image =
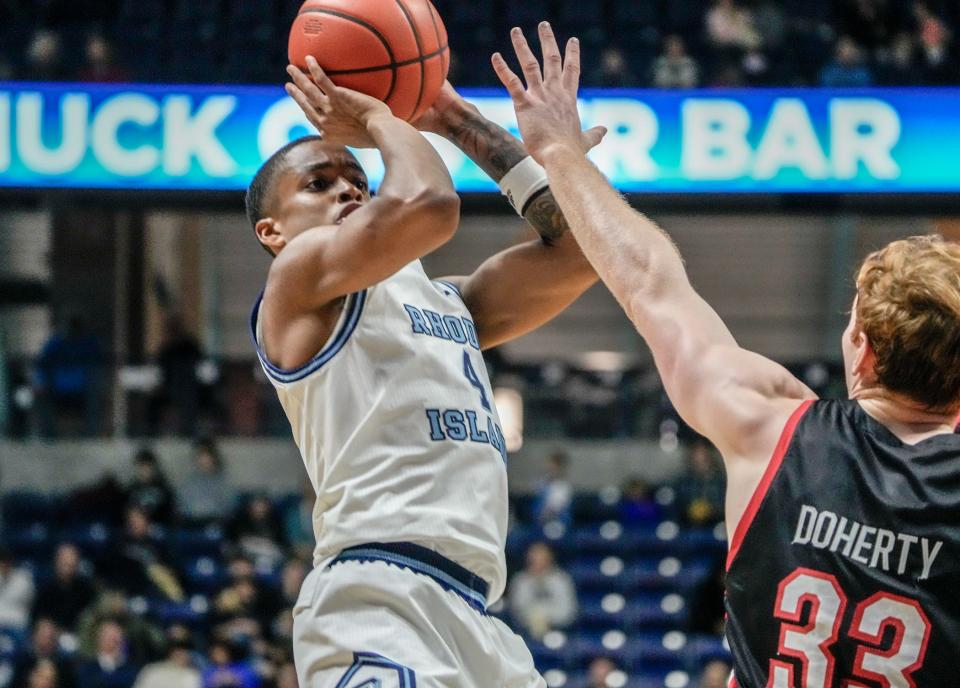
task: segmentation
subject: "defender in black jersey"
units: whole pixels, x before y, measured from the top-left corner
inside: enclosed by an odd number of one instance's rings
[[[867,258],[857,278],[857,298],[842,344],[850,401],[823,402],[780,365],[741,348],[715,311],[693,290],[675,246],[661,229],[629,206],[575,146],[581,128],[577,106],[580,44],[572,39],[563,57],[548,23],[539,28],[543,69],[518,28],[511,36],[527,85],[495,54],[494,67],[512,97],[526,148],[547,171],[552,189],[580,245],[650,347],[669,396],[682,418],[721,449],[727,472],[727,525],[732,531],[727,594],[728,636],[736,664],[730,684],[751,688],[953,688],[960,686],[960,437],[953,433],[960,406],[960,247],[933,236],[895,242]]]
[[[956,686],[960,643],[960,434],[940,434],[910,446],[865,412],[856,401],[806,401],[789,421],[777,450],[736,531],[729,551],[727,581],[727,633],[736,664],[736,678],[740,686]]]

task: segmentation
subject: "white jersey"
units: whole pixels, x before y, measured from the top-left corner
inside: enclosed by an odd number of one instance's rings
[[[350,547],[373,542],[410,542],[428,547],[475,573],[489,584],[488,604],[502,596],[506,580],[505,547],[508,503],[505,444],[473,321],[458,291],[448,283],[430,281],[417,260],[384,281],[347,298],[335,330],[320,353],[298,370],[282,370],[268,361],[263,351],[258,299],[252,318],[260,362],[276,390],[318,497],[313,518],[317,543],[315,562],[323,561]]]

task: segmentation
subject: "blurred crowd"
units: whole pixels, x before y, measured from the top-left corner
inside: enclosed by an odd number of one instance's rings
[[[195,442],[191,475],[174,487],[151,448],[140,449],[132,459],[132,478],[125,484],[110,474],[67,495],[5,494],[0,542],[0,688],[296,688],[291,655],[292,609],[312,561],[314,492],[308,482],[300,495],[239,494],[228,479],[216,442],[204,438]],[[647,655],[594,636],[618,627],[645,637],[674,629],[712,639],[704,651],[669,659],[677,666],[703,676],[697,686],[722,686],[710,678],[728,660],[717,635],[722,629],[722,606],[714,572],[722,556],[722,538],[709,537],[709,547],[696,543],[686,582],[679,574],[684,534],[722,529],[723,473],[713,448],[700,442],[689,447],[687,473],[669,485],[654,487],[632,478],[604,498],[575,492],[567,476],[568,456],[558,452],[546,458],[543,480],[534,493],[515,498],[508,558],[512,575],[504,600],[493,611],[529,639],[544,670],[570,669],[571,683],[555,680],[550,684],[583,687],[615,686],[625,671],[649,670]],[[632,558],[645,547],[655,554],[654,570],[642,580],[628,581]],[[558,631],[589,645],[585,651],[557,655]],[[628,561],[617,570],[591,574],[594,555]],[[690,601],[686,611],[659,602],[664,591],[678,591]],[[659,596],[644,617],[631,621],[631,603],[641,611],[651,593]],[[612,609],[608,598],[638,584],[637,593]],[[677,550],[664,561],[660,553],[675,540]],[[657,532],[645,546],[630,540]]]
[[[960,6],[947,0],[719,0],[677,3],[666,0],[533,0],[528,2],[435,0],[448,25],[452,49],[452,80],[463,85],[496,85],[488,59],[493,50],[504,50],[508,28],[513,25],[532,27],[537,20],[549,17],[563,34],[579,34],[585,45],[586,86],[675,88],[765,86],[809,86],[844,87],[960,84],[955,28],[960,17]],[[301,0],[251,0],[195,3],[190,0],[98,0],[77,5],[58,0],[7,0],[0,4],[0,79],[36,80],[214,82],[275,82],[284,80],[286,34]]]

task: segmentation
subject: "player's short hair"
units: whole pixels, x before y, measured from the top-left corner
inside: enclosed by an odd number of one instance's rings
[[[878,381],[885,388],[922,404],[929,410],[952,411],[960,404],[960,246],[937,236],[920,236],[894,242],[867,257],[857,277],[858,299],[856,310],[856,324],[868,338],[876,358],[875,369]]]
[[[310,135],[295,140],[287,144],[274,153],[259,169],[248,188],[245,199],[246,214],[251,224],[255,229],[257,223],[269,214],[268,209],[272,200],[275,185],[278,175],[285,170],[287,157],[291,151],[306,143],[323,140],[319,135]],[[274,254],[268,247],[263,246],[272,255]]]

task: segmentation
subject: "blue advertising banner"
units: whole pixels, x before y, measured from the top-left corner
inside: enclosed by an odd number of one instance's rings
[[[618,188],[631,192],[707,193],[849,193],[960,192],[960,89],[874,89],[853,91],[814,90],[660,91],[583,91],[583,126],[606,125],[611,133],[590,156]],[[0,83],[0,188],[40,188],[180,190],[243,190],[263,160],[287,141],[310,132],[297,106],[277,87],[174,86]],[[491,192],[497,189],[478,168],[449,143],[433,137],[461,192]],[[464,94],[494,121],[516,133],[512,104],[500,91],[465,89]],[[358,152],[374,184],[382,177],[383,166],[376,151]]]

